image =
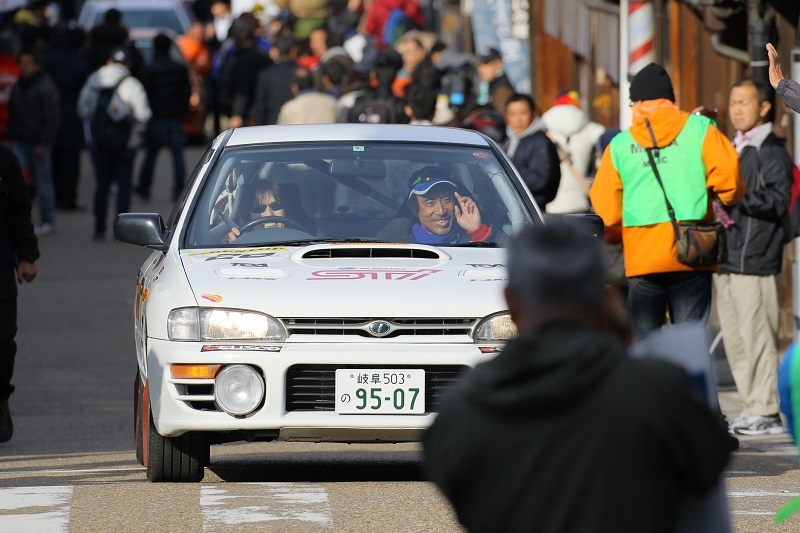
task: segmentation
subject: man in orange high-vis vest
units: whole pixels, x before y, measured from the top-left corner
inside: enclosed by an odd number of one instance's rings
[[[670,78],[662,67],[652,63],[640,71],[631,82],[630,94],[633,111],[633,126],[615,137],[605,151],[590,193],[591,204],[606,225],[606,238],[612,242],[622,240],[626,276],[629,282],[628,307],[634,338],[640,338],[665,324],[667,312],[672,323],[707,320],[711,305],[712,275],[717,266],[691,267],[677,261],[674,228],[668,215],[664,195],[650,164],[646,148],[658,148],[657,164],[667,195],[674,207],[677,220],[713,220],[711,201],[717,197],[724,205],[732,205],[743,197],[746,189],[739,175],[737,154],[729,140],[705,117],[684,112],[677,108]]]

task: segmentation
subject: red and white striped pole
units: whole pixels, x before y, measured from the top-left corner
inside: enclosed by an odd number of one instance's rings
[[[628,37],[628,49],[629,59],[628,74],[632,77],[648,64],[655,61],[654,36],[654,10],[652,2],[635,0],[629,2]]]
[[[619,54],[619,100],[620,104],[619,127],[623,129],[629,128],[632,122],[631,110],[629,106],[629,97],[630,79],[640,70],[655,59],[654,44],[654,11],[652,3],[639,0],[620,0],[619,23],[619,35],[620,39]]]

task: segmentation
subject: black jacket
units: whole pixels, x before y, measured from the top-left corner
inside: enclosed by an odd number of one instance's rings
[[[188,111],[191,88],[189,74],[187,67],[174,61],[167,55],[155,54],[152,63],[145,69],[143,83],[154,118],[183,120]]]
[[[529,128],[535,128],[532,132],[525,131],[519,139],[519,144],[511,157],[512,162],[519,172],[541,210],[544,211],[546,205],[555,198],[560,184],[561,177],[560,162],[556,146],[547,136],[544,129],[536,129],[536,121]],[[513,134],[509,127],[507,132],[509,137],[503,144],[503,149],[508,153]]]
[[[494,359],[479,365],[444,400],[440,412],[423,439],[426,472],[452,503],[460,521],[468,530],[478,532],[513,531],[560,532],[612,531],[617,532],[674,532],[682,503],[689,494],[704,494],[717,485],[734,443],[719,416],[712,413],[695,391],[688,375],[680,368],[656,359],[630,359],[616,339],[572,321],[554,320],[536,325],[512,342]]]
[[[782,141],[771,133],[758,148],[753,146],[745,147],[739,155],[741,176],[747,187],[747,193],[739,203],[725,208],[735,223],[726,229],[728,260],[719,267],[721,272],[755,275],[774,275],[781,271],[784,244],[782,222],[790,201],[792,176],[792,161]]]
[[[256,125],[275,125],[282,105],[294,97],[291,87],[293,81],[293,77],[297,64],[291,60],[276,63],[263,69],[257,79],[254,99],[249,114]]]
[[[19,260],[35,261],[39,256],[38,244],[31,219],[31,200],[17,159],[13,152],[4,145],[0,145],[0,299],[17,297],[16,266]]]
[[[800,83],[794,80],[788,79],[780,81],[777,87],[777,93],[784,101],[788,106],[796,112],[800,113]]]
[[[45,69],[57,87],[60,97],[60,125],[53,143],[55,147],[70,147],[77,148],[85,145],[83,123],[77,113],[77,103],[80,92],[91,72],[89,65],[85,58],[74,50],[65,49],[53,52],[45,61]]]
[[[245,119],[248,115],[256,92],[256,81],[261,71],[271,65],[272,61],[266,52],[254,44],[241,49],[237,49],[234,54],[226,59],[223,65],[221,75],[219,80],[223,103],[230,107],[229,116],[239,116]]]
[[[6,132],[6,139],[26,143],[39,145],[52,145],[59,127],[60,121],[59,92],[52,80],[41,70],[29,79],[20,78],[12,89],[9,101],[9,120]]]

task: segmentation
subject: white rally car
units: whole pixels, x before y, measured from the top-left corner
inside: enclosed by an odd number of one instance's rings
[[[502,294],[506,278],[503,245],[526,225],[541,223],[541,215],[514,168],[495,143],[473,131],[431,126],[336,125],[246,127],[221,133],[202,158],[167,223],[153,213],[120,214],[115,227],[117,240],[154,249],[139,271],[134,314],[138,374],[135,381],[135,436],[138,457],[151,481],[200,481],[212,444],[240,440],[280,440],[362,442],[417,441],[434,417],[443,394],[470,368],[495,354],[505,341],[517,335]]]

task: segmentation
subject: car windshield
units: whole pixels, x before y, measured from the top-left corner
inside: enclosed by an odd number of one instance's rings
[[[195,203],[185,242],[187,247],[244,246],[325,242],[400,242],[430,244],[441,246],[502,246],[511,235],[533,222],[532,205],[521,196],[513,178],[490,149],[448,144],[375,142],[355,143],[315,143],[226,148],[204,184],[199,201]]]

